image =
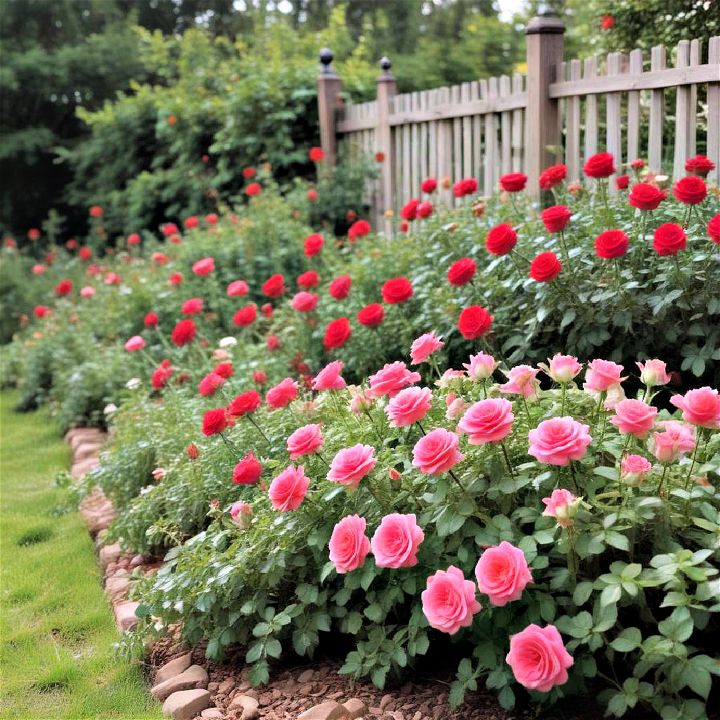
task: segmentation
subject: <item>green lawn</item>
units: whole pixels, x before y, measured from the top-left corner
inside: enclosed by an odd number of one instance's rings
[[[0,394],[0,672],[0,718],[16,720],[107,718],[137,719],[162,717],[158,706],[148,694],[141,670],[114,655],[113,643],[119,638],[102,588],[91,540],[77,512],[56,513],[65,501],[65,492],[53,486],[55,473],[68,467],[69,451],[45,411],[28,414],[15,414],[16,393]]]

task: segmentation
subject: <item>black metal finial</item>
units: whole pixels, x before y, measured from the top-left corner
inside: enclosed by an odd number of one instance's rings
[[[392,65],[390,59],[386,56],[384,56],[380,61],[380,65],[381,69],[385,72],[387,72],[391,69]]]
[[[334,56],[332,52],[329,48],[325,47],[320,50],[319,55],[320,62],[323,67],[322,69],[324,73],[332,73],[330,66],[333,60]]]

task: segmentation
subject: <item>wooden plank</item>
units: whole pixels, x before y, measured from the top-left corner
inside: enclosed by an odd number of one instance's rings
[[[452,129],[450,120],[442,120],[438,125],[438,179],[441,184],[441,196],[444,202],[448,205],[452,205],[453,201],[453,197],[449,189],[442,189],[442,184],[446,178],[451,179],[452,171],[452,137],[451,133]],[[439,89],[439,101],[440,105],[448,102],[450,97],[450,92],[448,87]]]
[[[618,77],[598,77],[591,80],[586,79],[553,83],[549,87],[549,97],[556,99],[577,95],[603,94],[610,92],[626,92],[632,90],[648,90],[714,82],[720,75],[720,64],[714,63],[692,67],[673,68],[634,75],[625,75]]]
[[[482,163],[482,119],[478,114],[471,117],[472,127],[473,151],[473,158],[471,176],[476,178],[479,176]],[[472,103],[480,100],[480,91],[478,81],[472,81],[470,91],[471,96],[470,103]]]
[[[411,131],[409,125],[404,125],[402,129],[403,139],[403,156],[402,160],[403,170],[402,195],[399,202],[400,206],[407,202],[411,197],[412,188],[411,177]],[[408,93],[403,95],[402,107],[405,112],[411,110],[411,98]]]
[[[484,194],[489,195],[497,190],[497,183],[499,176],[498,154],[497,147],[497,119],[495,113],[487,113],[484,118],[485,142],[485,161],[484,184]],[[498,85],[497,78],[490,78],[485,86],[487,94],[486,97],[491,100],[496,98],[498,94]]]
[[[678,179],[685,175],[684,165],[688,157],[689,138],[691,130],[690,116],[692,111],[690,104],[691,98],[690,87],[677,87],[676,96],[673,174],[673,178]],[[686,69],[690,63],[690,43],[686,40],[682,40],[677,44],[675,64],[677,69]]]
[[[584,139],[585,161],[589,157],[597,152],[598,117],[597,98],[595,95],[590,95],[586,98],[585,107],[585,128]],[[584,80],[591,81],[597,76],[597,57],[593,56],[584,61]]]
[[[622,165],[622,125],[621,108],[622,96],[620,92],[606,94],[606,150],[613,155],[618,172]],[[612,76],[620,74],[623,68],[624,56],[620,53],[609,53],[607,60],[607,75]],[[610,194],[617,194],[617,189],[611,178],[609,185]]]
[[[462,137],[461,132],[462,126],[460,117],[453,118],[452,127],[453,149],[453,182],[462,178]],[[459,85],[451,86],[451,98],[453,103],[457,104],[461,104],[461,89]]]
[[[414,123],[411,127],[411,197],[417,198],[419,194],[420,177],[419,162],[420,149],[419,134],[419,125]],[[420,109],[419,92],[413,92],[410,97],[411,107],[413,111]]]
[[[709,177],[720,178],[720,81],[708,84],[707,91],[708,118],[707,139],[707,155],[717,168],[711,172]],[[708,60],[712,63],[720,63],[720,36],[710,38]]]
[[[428,147],[429,143],[428,136],[428,123],[422,123],[419,127],[419,172],[420,184],[428,176],[429,158],[429,152]],[[423,91],[419,93],[419,106],[422,111],[429,107],[429,91]]]
[[[651,92],[650,103],[649,128],[648,155],[648,163],[649,169],[657,173],[662,172],[663,143],[663,127],[665,107],[664,89],[656,89]],[[654,46],[651,51],[651,72],[659,72],[665,67],[666,59],[666,54],[664,46]]]
[[[512,170],[520,172],[524,171],[524,115],[525,111],[519,108],[512,111]],[[524,79],[522,75],[518,74],[514,74],[512,80],[512,88],[514,94],[522,92],[524,88]]]
[[[463,177],[471,176],[472,172],[472,119],[469,115],[462,118],[462,155]],[[461,90],[461,98],[464,105],[470,101],[470,83],[462,83]]]
[[[627,162],[631,162],[639,157],[640,112],[640,91],[629,91],[628,96],[627,146]],[[629,53],[629,70],[630,74],[640,74],[643,70],[643,63],[642,50],[636,49]]]
[[[437,178],[438,172],[437,158],[438,138],[438,121],[433,120],[428,123],[428,177]],[[428,106],[426,109],[430,110],[438,103],[438,89],[429,91]]]
[[[489,113],[482,115],[483,131],[482,162],[482,177],[481,179],[478,168],[478,184],[481,189],[481,194],[486,196],[492,193],[493,189],[491,187],[492,179],[491,156],[492,148],[490,143],[491,117]],[[482,78],[479,82],[480,95],[482,99],[487,101],[489,95],[488,80]]]
[[[580,159],[580,99],[577,95],[567,99],[567,121],[565,157],[568,170],[568,179],[571,181],[577,181],[580,177],[581,164]],[[572,60],[570,63],[569,74],[570,80],[573,81],[581,78],[582,64],[580,60]]]
[[[688,157],[693,157],[697,154],[696,149],[697,118],[698,100],[698,90],[697,85],[690,85],[690,129],[689,140],[687,149]],[[692,39],[690,45],[690,68],[700,65],[702,47],[700,39]]]
[[[512,168],[512,159],[511,128],[512,120],[511,111],[503,111],[500,117],[500,153],[501,173],[504,174],[511,172]],[[504,75],[499,78],[499,98],[508,97],[511,93],[511,81],[508,76]]]
[[[394,166],[393,183],[393,193],[394,205],[393,209],[395,213],[399,213],[400,206],[400,199],[402,191],[403,163],[402,126],[391,126],[391,131],[393,139]],[[392,107],[392,111],[396,111],[402,104],[401,96],[399,95],[393,98]]]

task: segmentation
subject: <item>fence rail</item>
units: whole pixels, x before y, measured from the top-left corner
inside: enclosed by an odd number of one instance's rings
[[[673,178],[684,176],[685,162],[701,144],[716,167],[720,167],[720,37],[681,41],[673,51],[673,66],[669,68],[665,47],[653,47],[648,58],[639,51],[563,61],[563,25],[558,19],[545,17],[532,20],[527,29],[527,75],[502,76],[419,92],[397,94],[388,59],[382,60],[376,100],[357,104],[341,102],[341,80],[331,71],[332,56],[325,50],[324,69],[318,80],[321,134],[328,159],[333,163],[338,140],[371,155],[381,153],[380,179],[368,188],[377,224],[382,225],[386,210],[398,211],[403,202],[420,194],[421,181],[428,176],[457,179],[470,176],[477,178],[481,195],[495,191],[500,174],[521,170],[529,176],[528,192],[538,195],[537,175],[551,162],[565,161],[570,181],[580,178],[583,160],[602,149],[613,153],[618,168],[641,156],[655,173],[672,168]],[[445,202],[454,202],[450,192],[445,189]],[[385,218],[385,231],[391,232],[391,223]]]

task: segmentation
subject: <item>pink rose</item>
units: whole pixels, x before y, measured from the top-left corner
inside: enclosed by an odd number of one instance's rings
[[[300,291],[292,297],[291,307],[298,312],[310,312],[316,309],[319,298],[320,297],[316,294],[304,291]]]
[[[529,432],[530,447],[528,452],[541,462],[552,465],[564,466],[573,460],[578,460],[585,456],[588,446],[592,441],[589,431],[589,426],[581,423],[570,417],[559,417],[541,422],[538,427]]]
[[[652,428],[654,424],[657,413],[657,409],[640,400],[632,399],[625,399],[617,403],[614,408],[615,416],[610,419],[610,422],[617,426],[620,432],[629,434],[640,439],[644,439]]]
[[[413,466],[418,467],[422,473],[437,475],[446,472],[465,457],[458,450],[458,437],[454,432],[441,428],[437,428],[421,438],[415,445],[413,449]]]
[[[407,426],[423,419],[431,407],[431,391],[427,388],[410,387],[402,390],[388,402],[385,411],[390,421],[390,425],[394,427]]]
[[[491,605],[501,607],[512,601],[519,599],[526,585],[532,581],[532,575],[523,551],[506,541],[502,541],[499,545],[485,550],[479,559],[475,569],[475,573],[480,592],[488,595]]]
[[[293,379],[288,377],[272,388],[267,391],[266,396],[266,403],[275,409],[283,408],[298,397],[298,385]]]
[[[465,413],[458,426],[459,431],[468,434],[470,444],[477,445],[501,442],[511,431],[515,417],[512,411],[512,404],[504,398],[482,400],[473,404]]]
[[[366,520],[357,515],[346,516],[335,525],[329,542],[329,557],[338,573],[343,574],[357,569],[363,565],[366,557],[370,551],[370,540],[365,536],[366,526]]]
[[[666,363],[658,359],[651,359],[643,363],[637,362],[636,364],[640,371],[640,379],[647,387],[651,387],[659,385],[665,385],[669,383],[671,378],[666,371]]]
[[[694,428],[677,421],[667,421],[659,423],[663,431],[654,433],[651,437],[649,443],[650,450],[661,463],[668,464],[676,462],[681,455],[694,450],[695,446],[695,433]]]
[[[305,496],[311,480],[305,476],[303,465],[295,468],[292,464],[272,480],[268,493],[273,509],[284,512],[298,509]]]
[[[537,399],[539,387],[539,382],[536,378],[538,370],[527,365],[521,365],[513,367],[506,375],[509,381],[499,386],[500,393],[522,395],[523,397]]]
[[[327,479],[355,489],[358,487],[360,480],[369,474],[377,462],[374,456],[374,448],[367,445],[357,444],[352,447],[340,450],[331,461],[330,469],[327,475]]]
[[[350,387],[351,397],[350,408],[353,413],[358,415],[369,410],[373,405],[374,399],[370,394],[369,390],[363,390],[352,386]]]
[[[287,449],[290,454],[290,458],[294,460],[303,455],[315,453],[323,444],[323,438],[321,433],[319,424],[309,424],[295,430],[287,439]]]
[[[468,405],[463,399],[458,397],[453,393],[449,393],[446,397],[446,419],[451,421],[455,420],[464,414],[468,406]]]
[[[145,347],[145,339],[141,336],[137,335],[130,338],[125,344],[125,350],[129,352],[135,352],[140,350]]]
[[[424,539],[424,532],[417,524],[415,515],[393,513],[383,517],[371,540],[371,546],[377,567],[391,568],[412,567],[416,565],[418,561],[416,555],[420,545]]]
[[[456,378],[465,378],[465,372],[460,370],[456,370],[451,368],[448,368],[439,379],[435,381],[435,385],[441,388],[449,387]]]
[[[238,528],[243,529],[249,527],[252,514],[252,509],[245,501],[237,501],[232,504],[229,511],[232,521]]]
[[[370,393],[375,397],[387,396],[394,397],[399,391],[405,387],[420,381],[421,377],[419,373],[410,371],[403,362],[399,361],[393,363],[387,364],[380,370],[373,375],[369,377]]]
[[[621,463],[621,468],[620,477],[625,483],[631,486],[638,487],[646,478],[652,468],[652,464],[644,457],[636,454],[632,454],[624,457]]]
[[[570,527],[572,524],[572,520],[576,515],[580,500],[574,496],[571,492],[565,489],[554,489],[549,498],[543,498],[542,501],[546,507],[542,514],[549,517],[555,517],[558,525],[561,527]]]
[[[476,590],[472,581],[466,580],[461,570],[454,566],[450,566],[447,571],[438,570],[435,574],[427,578],[426,588],[421,595],[423,612],[432,628],[454,635],[461,627],[469,627],[473,621],[473,616],[479,612],[482,607],[475,597]]]
[[[541,363],[539,365],[554,381],[560,384],[564,384],[568,383],[577,376],[582,369],[582,365],[576,357],[557,353],[552,359],[548,359],[548,365]]]
[[[717,391],[707,386],[697,389],[689,390],[684,396],[678,395],[671,396],[670,402],[678,408],[682,411],[682,417],[685,421],[698,426],[714,429],[720,429],[720,396]]]
[[[345,364],[339,360],[335,360],[326,365],[315,377],[312,384],[312,389],[317,391],[341,389],[345,387],[347,382],[340,375]]]
[[[473,380],[485,380],[491,378],[495,370],[500,365],[492,356],[483,352],[480,352],[469,357],[470,362],[462,364],[466,369],[468,377]]]
[[[249,294],[249,287],[246,281],[242,280],[237,280],[230,283],[227,287],[226,291],[228,296],[232,297],[245,296]]]
[[[416,365],[426,362],[430,355],[445,345],[434,333],[430,332],[422,335],[412,342],[411,349],[411,364]]]
[[[205,276],[209,274],[214,272],[215,268],[215,263],[214,258],[210,257],[206,257],[192,264],[192,270],[196,275],[201,276]]]
[[[81,288],[80,294],[82,298],[92,298],[96,292],[94,287],[90,286],[85,286]]]
[[[510,637],[510,651],[505,660],[510,666],[517,681],[527,689],[548,692],[555,686],[565,684],[568,679],[567,669],[573,665],[574,660],[565,648],[560,634],[553,624],[542,628],[535,624],[531,624],[521,632]]]
[[[618,384],[628,378],[622,376],[623,366],[611,361],[597,359],[589,362],[585,377],[584,389],[602,392],[607,391],[612,386]]]

